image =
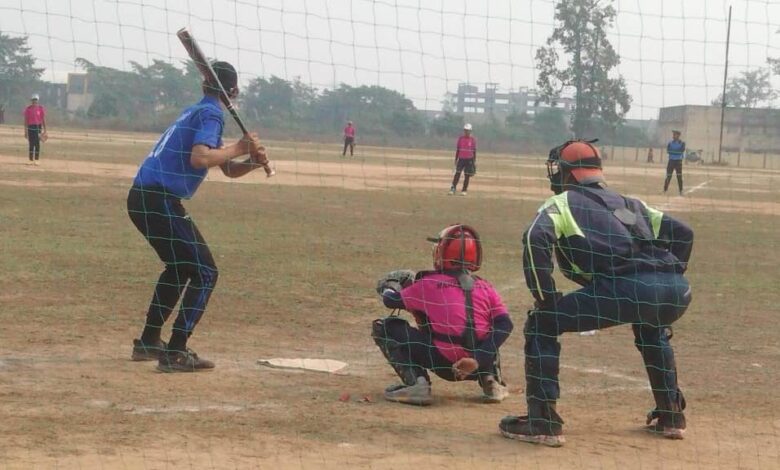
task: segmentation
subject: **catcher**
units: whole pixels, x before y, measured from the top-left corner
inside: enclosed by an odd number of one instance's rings
[[[393,271],[380,279],[376,288],[387,308],[408,310],[414,317],[418,327],[411,326],[405,319],[395,316],[374,320],[372,327],[372,337],[403,383],[388,387],[384,394],[385,400],[423,406],[432,404],[431,385],[428,369],[447,381],[476,380],[481,385],[485,403],[498,403],[508,396],[508,390],[501,376],[498,350],[512,332],[513,325],[502,299],[489,282],[473,275],[480,267],[482,258],[480,237],[472,227],[457,224],[446,227],[437,237],[427,239],[435,244],[433,252],[434,270],[415,273],[411,271]]]

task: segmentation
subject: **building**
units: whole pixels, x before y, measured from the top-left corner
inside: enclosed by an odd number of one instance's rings
[[[723,138],[723,152],[735,153],[774,154],[780,153],[780,110],[775,109],[741,108],[726,108],[724,117]],[[689,150],[703,150],[705,159],[709,161],[718,156],[720,132],[721,106],[682,105],[660,109],[656,135],[657,144],[665,146],[674,128],[680,130]]]
[[[451,96],[454,111],[460,114],[485,114],[501,119],[513,114],[522,114],[532,116],[541,109],[555,107],[570,112],[574,109],[575,100],[567,97],[560,98],[554,106],[541,102],[538,93],[534,90],[523,87],[515,91],[500,92],[497,83],[486,83],[483,91],[479,90],[478,86],[467,83],[460,83],[456,94]]]
[[[94,100],[94,96],[90,91],[88,74],[84,73],[69,73],[67,84],[67,105],[66,109],[70,112],[86,112],[89,108]]]

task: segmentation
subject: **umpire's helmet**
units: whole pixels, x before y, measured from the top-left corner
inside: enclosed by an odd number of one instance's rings
[[[551,188],[557,193],[561,191],[567,182],[566,175],[572,175],[577,184],[583,185],[604,182],[600,152],[593,144],[596,140],[591,141],[575,140],[566,142],[550,151],[547,164],[548,177],[551,183]]]
[[[481,241],[477,232],[470,225],[456,224],[444,228],[437,237],[427,239],[435,244],[433,250],[433,260],[434,268],[439,271],[460,270],[476,271],[480,269],[482,257]]]

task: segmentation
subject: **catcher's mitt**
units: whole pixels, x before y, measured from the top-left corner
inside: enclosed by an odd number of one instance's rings
[[[377,281],[376,292],[380,295],[382,295],[385,289],[390,289],[398,291],[412,284],[414,281],[416,274],[413,270],[395,270],[390,272],[389,272],[383,276]]]
[[[46,142],[48,139],[48,133],[46,132],[42,132],[40,136],[40,141],[42,142]]]

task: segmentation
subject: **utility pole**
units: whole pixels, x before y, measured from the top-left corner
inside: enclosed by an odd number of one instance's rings
[[[721,106],[720,132],[718,154],[718,164],[722,164],[722,147],[725,111],[727,103],[726,96],[727,81],[728,75],[729,54],[732,7],[729,6],[728,24],[727,28],[726,49],[723,86]]]

